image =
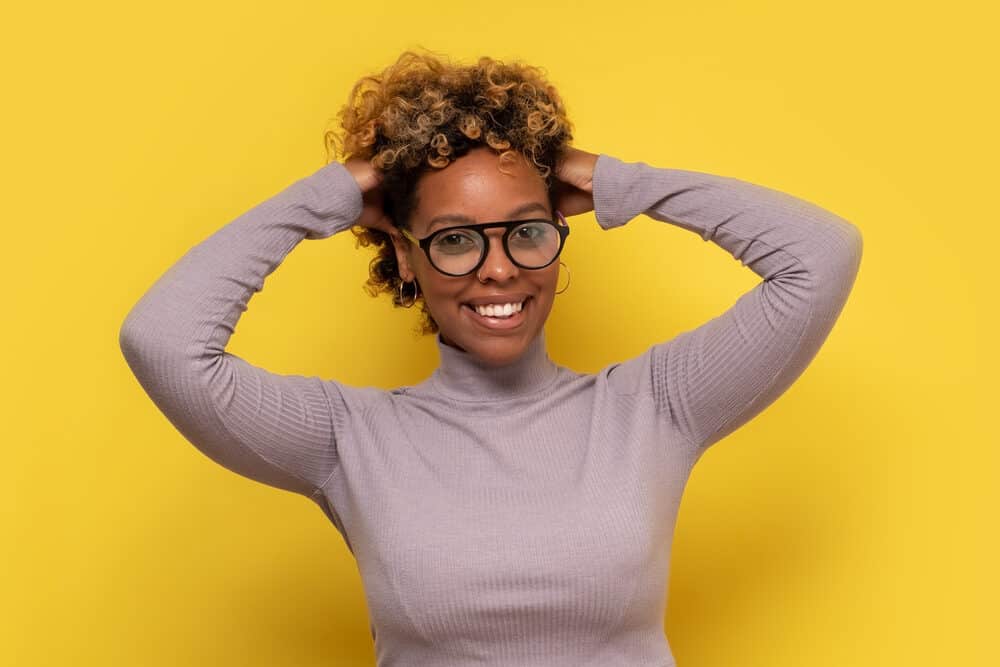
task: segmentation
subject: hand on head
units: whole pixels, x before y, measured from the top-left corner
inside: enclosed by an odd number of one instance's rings
[[[572,147],[567,147],[557,160],[556,173],[556,182],[553,188],[554,207],[566,216],[577,215],[594,210],[592,181],[598,155]]]
[[[362,192],[363,210],[355,224],[376,229],[396,237],[399,232],[385,212],[383,204],[383,192],[381,186],[383,180],[382,173],[373,167],[367,159],[355,157],[347,160],[343,163],[345,167],[355,179]]]

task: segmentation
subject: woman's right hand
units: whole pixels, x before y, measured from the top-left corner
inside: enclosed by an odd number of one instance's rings
[[[362,192],[363,204],[363,209],[355,224],[379,230],[394,237],[399,234],[398,230],[386,214],[383,206],[382,173],[373,167],[368,160],[357,157],[347,159],[343,164],[355,179]]]

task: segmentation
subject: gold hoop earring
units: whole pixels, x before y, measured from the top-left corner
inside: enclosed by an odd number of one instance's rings
[[[399,305],[405,308],[411,308],[416,302],[417,298],[419,295],[419,286],[415,280],[412,283],[414,287],[412,300],[408,303],[405,303],[403,299],[403,286],[406,282],[410,282],[401,280],[399,286]]]
[[[569,270],[567,265],[560,260],[559,264],[565,268],[569,279],[566,286],[561,290],[555,292],[555,294],[560,294],[564,292],[568,289],[571,279],[571,274]]]

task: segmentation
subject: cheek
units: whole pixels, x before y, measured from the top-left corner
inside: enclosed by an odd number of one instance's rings
[[[416,276],[429,309],[435,317],[449,309],[454,309],[458,304],[458,297],[464,287],[458,282],[453,282],[444,277],[437,274],[432,267],[426,266],[415,267]]]
[[[554,267],[550,267],[551,271],[546,275],[545,286],[548,292],[554,292],[558,287],[560,280],[560,266],[557,261]],[[563,282],[567,279],[564,277]]]
[[[427,265],[426,258],[416,257],[411,254],[409,266],[415,278],[419,283],[422,289],[425,294],[429,293],[433,295],[437,291],[436,284],[436,279],[433,268]]]

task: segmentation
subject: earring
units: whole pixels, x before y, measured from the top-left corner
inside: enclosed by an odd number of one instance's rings
[[[415,280],[411,282],[414,286],[412,300],[408,303],[404,303],[403,298],[403,284],[409,281],[402,281],[401,279],[399,287],[399,305],[405,308],[411,308],[415,303],[419,294],[419,286]]]
[[[555,294],[560,294],[564,292],[568,289],[571,279],[571,275],[569,271],[568,266],[560,260],[560,265],[564,267],[570,280],[569,279],[566,286],[561,290],[555,292]]]

